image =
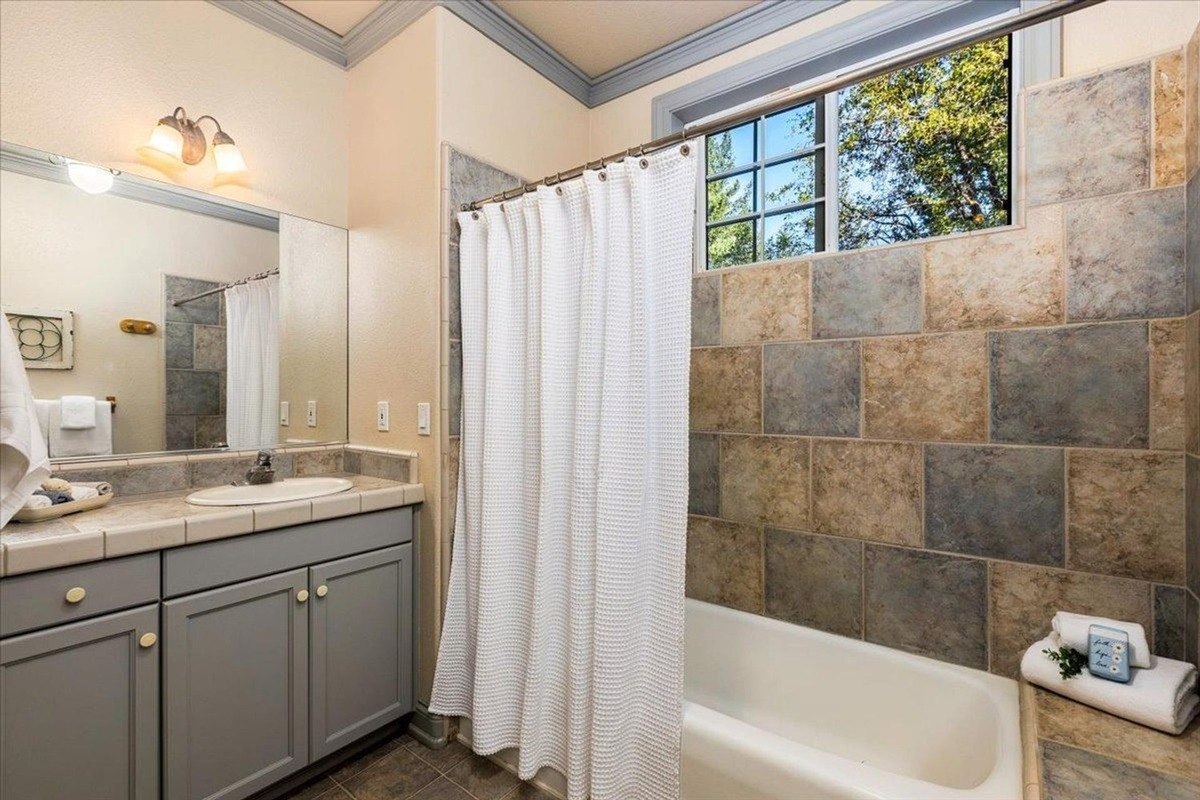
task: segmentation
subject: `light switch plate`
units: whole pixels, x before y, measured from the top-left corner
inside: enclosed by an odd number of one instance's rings
[[[390,425],[390,413],[388,401],[378,401],[376,417],[377,421],[377,430],[383,432],[389,431]]]
[[[317,400],[309,400],[307,403],[307,423],[308,427],[317,427]]]
[[[280,401],[279,408],[279,424],[282,426],[290,426],[290,405],[289,401]]]
[[[430,421],[430,404],[426,402],[418,403],[417,414],[418,435],[430,435],[431,424]]]

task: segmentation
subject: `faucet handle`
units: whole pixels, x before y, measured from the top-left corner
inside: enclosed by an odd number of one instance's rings
[[[257,462],[256,466],[270,467],[272,459],[274,455],[274,451],[269,449],[263,449],[258,451],[257,456]]]

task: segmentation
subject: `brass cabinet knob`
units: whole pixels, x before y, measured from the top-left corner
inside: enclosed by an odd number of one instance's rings
[[[326,596],[328,592],[328,587],[324,584],[317,586],[315,592],[318,598],[322,598]]]
[[[307,589],[300,589],[296,594],[296,598],[298,602],[302,603],[306,602],[309,598],[309,593]]]
[[[157,641],[157,635],[153,632],[146,632],[139,639],[139,645],[143,648],[149,648],[154,646]]]
[[[66,602],[73,604],[79,604],[86,596],[86,590],[82,587],[73,587],[68,590],[65,595]]]

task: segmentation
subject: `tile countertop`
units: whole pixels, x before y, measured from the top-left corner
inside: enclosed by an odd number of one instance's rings
[[[335,476],[352,479],[353,488],[341,493],[305,500],[235,507],[196,506],[187,504],[184,498],[196,489],[117,497],[105,507],[38,523],[11,523],[0,531],[0,577],[173,547],[232,536],[424,502],[424,486],[353,474],[339,473]]]
[[[1200,796],[1200,717],[1178,737],[1163,733],[1092,708],[1022,681],[1021,696],[1025,760],[1027,768],[1025,800],[1191,800]]]

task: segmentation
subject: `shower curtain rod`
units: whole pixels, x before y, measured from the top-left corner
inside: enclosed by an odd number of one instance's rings
[[[222,292],[231,287],[248,283],[254,281],[264,279],[270,276],[279,274],[279,267],[246,277],[241,279],[220,285],[212,289],[200,293],[174,302],[173,305],[178,307],[201,298]]]
[[[639,157],[680,144],[695,136],[715,133],[774,112],[792,107],[801,102],[892,71],[917,64],[965,47],[1015,32],[1097,4],[1105,0],[1061,0],[1013,15],[1002,17],[943,39],[939,39],[881,62],[862,66],[810,85],[804,85],[781,96],[701,124],[685,125],[682,130],[651,141],[508,190],[461,206],[462,211],[476,210],[489,203],[506,201],[536,190],[537,186],[550,186],[579,177],[588,169],[602,169],[605,165],[632,156]]]

